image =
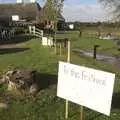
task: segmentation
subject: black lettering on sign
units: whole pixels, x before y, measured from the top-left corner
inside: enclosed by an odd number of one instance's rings
[[[64,67],[64,74],[68,74],[69,70],[65,64]]]

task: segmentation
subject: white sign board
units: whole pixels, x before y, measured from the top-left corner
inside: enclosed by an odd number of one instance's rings
[[[110,73],[102,71],[89,68],[85,67],[62,62],[59,62],[58,80],[57,95],[57,96],[68,100],[83,106],[85,106],[91,109],[99,112],[109,116],[110,114],[111,104],[113,91],[115,76],[115,74]]]
[[[12,15],[12,21],[18,21],[19,19],[19,15]]]

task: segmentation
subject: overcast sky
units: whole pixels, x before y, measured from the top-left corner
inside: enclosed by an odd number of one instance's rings
[[[104,9],[104,7],[97,1],[99,0],[65,0],[64,4],[63,13],[62,13],[66,20],[67,21],[75,21],[88,22],[99,21],[103,21],[108,20],[108,14]],[[17,1],[15,0],[0,0],[0,3],[14,3]],[[40,6],[43,0],[37,0],[40,4]]]

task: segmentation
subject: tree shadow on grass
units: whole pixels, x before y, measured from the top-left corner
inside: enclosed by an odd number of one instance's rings
[[[57,83],[57,75],[53,75],[45,73],[37,73],[37,77],[36,75],[37,79],[36,77],[36,82],[40,89],[41,90],[49,88],[51,85],[56,85]]]
[[[3,42],[0,42],[1,45],[9,44],[13,44],[22,43],[30,40],[34,38],[35,38],[35,36],[29,35],[19,35],[15,36],[16,37],[9,39],[11,40],[3,40]]]
[[[29,48],[1,48],[0,51],[0,55],[7,54],[15,53],[19,52],[23,52],[27,50],[29,50]]]
[[[115,108],[120,109],[120,93],[115,93],[113,94],[112,103],[112,108]]]

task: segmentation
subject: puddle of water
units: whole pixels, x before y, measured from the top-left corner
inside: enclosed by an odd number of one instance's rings
[[[101,60],[107,63],[116,64],[118,64],[120,62],[120,58],[112,57],[113,56],[108,56],[101,54],[98,53],[96,56],[97,61],[98,60]],[[74,49],[71,51],[75,52],[79,52],[80,53],[80,57],[81,56],[93,57],[93,51],[89,52],[83,51],[85,50],[78,49]]]

